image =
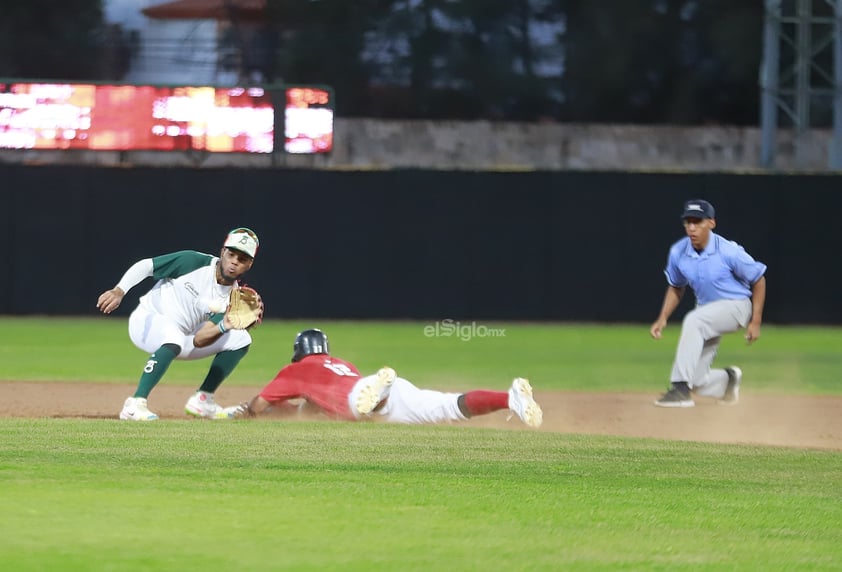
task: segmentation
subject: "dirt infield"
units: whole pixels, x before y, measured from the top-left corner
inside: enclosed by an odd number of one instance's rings
[[[667,409],[655,407],[652,403],[659,394],[621,393],[536,392],[535,397],[544,410],[544,423],[539,431],[581,434],[644,437],[676,440],[842,450],[842,397],[771,396],[744,394],[737,406],[721,406],[709,399],[699,399],[694,409]],[[71,417],[116,419],[123,402],[134,391],[134,386],[102,384],[7,382],[0,381],[0,417]],[[184,419],[183,406],[190,393],[188,388],[163,384],[156,387],[150,398],[150,407],[164,419]],[[527,430],[516,418],[507,421],[505,411],[468,420],[464,426],[519,430]],[[259,387],[221,387],[217,394],[217,401],[223,404],[233,404],[254,396]]]

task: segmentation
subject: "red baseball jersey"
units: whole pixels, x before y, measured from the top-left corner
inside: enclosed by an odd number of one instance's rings
[[[361,377],[359,370],[352,364],[341,359],[325,355],[318,354],[308,356],[283,368],[261,391],[260,396],[270,403],[277,404],[290,399],[303,398],[322,409],[327,415],[348,420],[356,419],[349,406],[348,397],[354,386]]]

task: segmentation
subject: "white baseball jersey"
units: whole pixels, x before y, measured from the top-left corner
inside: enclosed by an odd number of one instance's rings
[[[153,288],[139,299],[139,305],[129,318],[129,335],[135,345],[146,352],[152,352],[165,343],[175,344],[182,349],[177,359],[199,359],[227,350],[235,350],[250,345],[252,339],[246,330],[230,330],[208,346],[197,348],[193,345],[193,336],[207,320],[217,321],[227,308],[228,297],[232,288],[238,285],[236,281],[231,285],[219,285],[216,279],[217,257],[194,251],[186,250],[142,260],[129,269],[118,285],[124,292],[150,275],[157,280]]]
[[[168,316],[176,323],[184,334],[191,334],[214,314],[224,311],[227,306],[228,297],[233,286],[218,284],[216,278],[216,265],[218,257],[193,251],[182,251],[153,258],[153,278],[159,279],[151,290],[139,299],[140,306],[147,311]]]

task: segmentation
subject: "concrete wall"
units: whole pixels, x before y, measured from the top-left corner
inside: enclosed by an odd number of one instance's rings
[[[265,155],[150,152],[0,151],[0,163],[73,164],[123,166],[187,166],[202,167],[293,168],[354,170],[405,168],[468,170],[595,170],[709,172],[760,171],[761,131],[754,127],[663,127],[626,125],[495,123],[485,121],[469,122],[394,121],[337,118],[335,122],[335,150],[327,156]],[[778,153],[774,171],[829,172],[828,161],[831,131],[814,129],[797,142],[792,130],[779,130],[777,139]]]

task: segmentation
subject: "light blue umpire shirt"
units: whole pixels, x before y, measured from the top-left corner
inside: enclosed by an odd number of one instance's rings
[[[672,245],[670,249],[665,274],[668,282],[671,286],[679,288],[689,286],[693,290],[699,305],[725,299],[743,299],[751,297],[751,286],[764,275],[767,266],[755,260],[737,243],[711,232],[707,247],[700,253],[695,252],[689,237],[684,237]]]

